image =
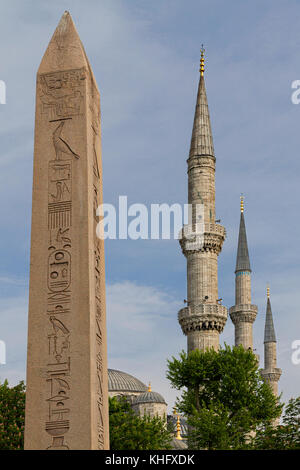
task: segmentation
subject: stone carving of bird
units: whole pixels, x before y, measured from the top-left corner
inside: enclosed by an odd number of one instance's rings
[[[71,148],[67,142],[61,137],[61,133],[65,123],[63,120],[58,126],[53,133],[53,142],[56,154],[56,160],[61,160],[61,154],[63,153],[74,156],[77,159],[81,158],[71,149]]]

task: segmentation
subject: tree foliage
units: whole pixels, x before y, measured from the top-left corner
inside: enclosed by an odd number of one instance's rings
[[[24,431],[25,409],[25,386],[23,381],[13,387],[9,387],[7,380],[5,380],[3,384],[0,384],[0,450],[19,450],[23,449],[24,443]]]
[[[257,449],[262,449],[266,450],[270,449],[279,450],[300,450],[300,397],[295,399],[291,398],[285,408],[282,420],[282,424],[276,427],[268,425],[261,427],[256,434],[251,443],[250,447]]]
[[[182,352],[179,359],[173,358],[168,363],[167,377],[174,388],[180,390],[184,389],[181,399],[177,401],[178,409],[187,416],[189,427],[189,447],[195,449],[234,449],[243,448],[249,440],[249,434],[256,430],[258,426],[270,424],[276,417],[280,416],[282,406],[272,392],[271,388],[261,378],[256,357],[250,350],[245,350],[242,346],[230,348],[226,345],[218,351],[212,349],[205,351],[196,350],[189,353]]]
[[[109,399],[109,412],[110,434],[110,450],[153,450],[170,449],[170,442],[172,437],[166,426],[165,422],[160,417],[151,417],[147,415],[140,417],[135,414],[127,400],[122,397],[118,398],[114,397]]]
[[[151,450],[170,449],[171,434],[167,429],[164,421],[158,417],[151,418],[150,416],[139,417],[134,413],[129,403],[126,399],[109,398],[109,417],[111,450]],[[0,384],[0,450],[21,450],[24,446],[25,399],[25,386],[23,381],[14,387],[9,387],[7,380],[2,384]]]

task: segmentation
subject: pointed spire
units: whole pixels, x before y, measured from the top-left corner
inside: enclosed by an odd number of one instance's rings
[[[240,224],[239,231],[238,246],[235,273],[242,271],[247,271],[251,272],[248,248],[246,231],[244,213],[244,199],[241,195],[241,209]]]
[[[200,75],[203,76],[204,74],[204,54],[205,50],[203,46],[203,43],[201,48],[200,52],[201,51],[200,68]]]
[[[245,196],[241,195],[240,200],[240,210],[242,214],[244,211],[244,197]]]
[[[182,440],[181,434],[181,430],[180,419],[179,415],[177,415],[176,430],[176,439],[181,440]]]
[[[274,325],[272,312],[270,298],[270,291],[268,286],[267,288],[267,302],[266,317],[265,324],[264,339],[264,343],[271,342],[276,342],[276,338]]]
[[[200,70],[200,78],[196,105],[194,119],[190,150],[189,157],[205,155],[209,155],[214,157],[214,151],[212,134],[209,113],[204,78],[204,50],[202,45],[201,53]]]

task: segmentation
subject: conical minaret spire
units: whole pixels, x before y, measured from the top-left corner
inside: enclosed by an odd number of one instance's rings
[[[204,155],[208,155],[214,157],[214,150],[208,105],[205,86],[204,73],[204,50],[202,47],[201,51],[200,72],[200,77],[195,111],[193,128],[190,149],[189,157]]]
[[[235,346],[241,345],[246,349],[253,349],[253,323],[255,320],[257,313],[257,306],[251,303],[251,271],[244,214],[244,199],[242,195],[241,200],[241,206],[240,223],[237,254],[235,274],[235,305],[230,308],[230,316],[235,328]]]
[[[281,369],[277,367],[277,359],[276,342],[276,338],[272,312],[270,298],[270,291],[268,286],[267,291],[267,298],[266,317],[265,321],[264,342],[264,368],[261,372],[262,377],[268,382],[276,396],[278,395],[278,382],[282,373]]]
[[[239,231],[238,246],[236,262],[236,266],[235,273],[242,271],[246,271],[251,272],[249,255],[247,239],[245,222],[244,213],[244,199],[241,195],[241,207],[240,224]]]
[[[188,163],[188,201],[191,208],[192,217],[188,225],[184,227],[183,236],[180,242],[183,253],[187,258],[187,307],[180,310],[178,316],[179,322],[188,339],[188,350],[212,348],[219,349],[219,334],[223,329],[227,319],[227,310],[220,302],[222,301],[218,297],[218,256],[225,238],[225,228],[215,222],[215,159],[211,127],[204,78],[204,48],[201,49],[200,75],[193,127]]]
[[[266,317],[265,322],[264,339],[264,343],[272,342],[273,343],[277,343],[276,338],[274,325],[272,312],[270,299],[269,286],[267,289],[267,302]]]

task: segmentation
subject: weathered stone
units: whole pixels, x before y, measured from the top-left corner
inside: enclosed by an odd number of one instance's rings
[[[99,92],[89,63],[75,27],[69,13],[65,12],[50,42],[37,74],[33,191],[29,312],[25,441],[25,449],[107,449],[109,445],[105,304],[104,244],[96,236],[96,208],[102,201],[102,184]]]

